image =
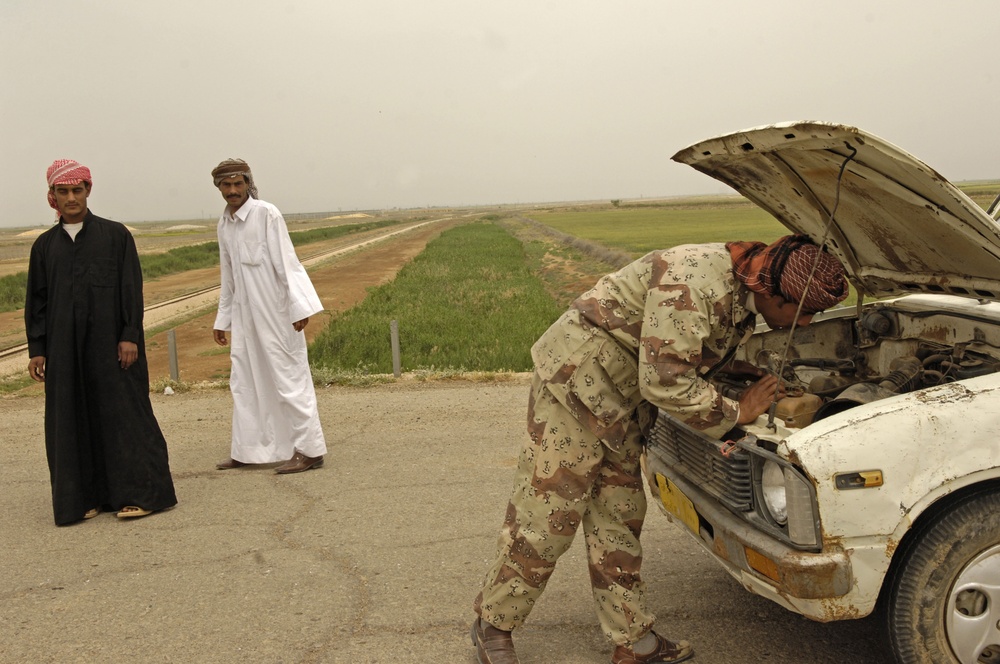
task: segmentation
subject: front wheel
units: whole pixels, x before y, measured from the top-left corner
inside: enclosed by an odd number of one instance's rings
[[[887,605],[889,635],[895,657],[900,664],[1000,664],[1000,491],[995,489],[971,495],[951,506],[919,529],[904,555],[900,568],[894,579]]]

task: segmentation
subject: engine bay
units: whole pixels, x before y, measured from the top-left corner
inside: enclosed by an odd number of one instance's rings
[[[964,316],[941,310],[917,310],[888,303],[869,306],[860,317],[840,314],[796,330],[790,345],[787,331],[769,330],[754,334],[736,357],[773,375],[781,375],[787,396],[776,403],[773,413],[790,429],[801,428],[837,413],[882,399],[951,382],[994,373],[1000,370],[1000,326],[987,318]],[[720,372],[712,380],[725,396],[735,399],[756,379],[745,374]]]

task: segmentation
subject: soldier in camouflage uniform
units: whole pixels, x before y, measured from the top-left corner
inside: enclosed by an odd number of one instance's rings
[[[535,366],[528,411],[528,439],[522,450],[514,487],[499,540],[497,558],[473,607],[480,616],[473,624],[472,637],[480,664],[517,664],[510,632],[524,622],[579,527],[583,526],[594,599],[602,630],[615,645],[612,664],[680,662],[694,655],[688,642],[673,642],[653,632],[654,617],[645,606],[640,570],[642,555],[639,538],[647,505],[640,469],[643,439],[660,407],[706,433],[720,437],[737,424],[750,422],[766,411],[778,387],[774,376],[763,376],[736,401],[723,397],[702,375],[753,332],[757,312],[773,327],[809,324],[812,314],[835,304],[847,296],[847,283],[840,263],[803,236],[788,236],[769,246],[759,243],[687,245],[653,252],[601,280],[553,324],[531,349]]]

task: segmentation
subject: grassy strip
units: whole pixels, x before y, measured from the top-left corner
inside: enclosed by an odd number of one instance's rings
[[[203,243],[175,248],[163,253],[140,256],[140,260],[144,279],[153,279],[168,275],[185,271],[210,267],[219,264],[219,251],[217,241]]]
[[[335,238],[343,236],[400,224],[399,220],[390,220],[373,221],[356,224],[333,226],[293,232],[289,234],[294,246],[296,246]]]
[[[445,232],[399,272],[394,281],[372,289],[363,302],[331,321],[310,347],[311,362],[318,368],[367,373],[391,373],[390,321],[398,320],[403,371],[422,369],[484,371],[528,371],[532,366],[529,349],[536,339],[562,311],[528,267],[521,243],[496,225],[482,222],[464,225]]]

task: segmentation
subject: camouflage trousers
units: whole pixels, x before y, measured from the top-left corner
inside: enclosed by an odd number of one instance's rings
[[[642,555],[639,537],[647,506],[640,466],[642,426],[631,426],[619,450],[610,450],[559,401],[547,390],[545,382],[535,375],[528,412],[529,438],[521,452],[515,483],[499,539],[497,559],[488,572],[483,588],[475,603],[475,609],[485,621],[501,629],[512,630],[522,624],[544,590],[560,556],[568,550],[579,527],[583,526],[593,595],[600,624],[606,636],[617,645],[630,645],[648,632],[655,619],[644,607],[644,585],[639,578]]]

